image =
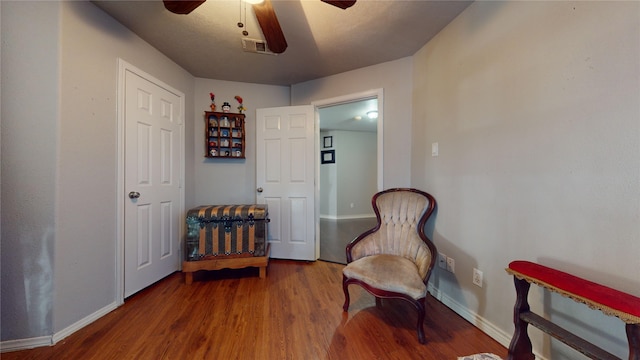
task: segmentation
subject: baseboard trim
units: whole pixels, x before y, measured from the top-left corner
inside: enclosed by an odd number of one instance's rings
[[[438,300],[469,322],[502,345],[508,348],[511,338],[511,334],[508,334],[501,330],[481,316],[471,311],[447,295],[430,285],[429,288],[431,294]]]
[[[114,302],[110,304],[80,320],[60,331],[56,333],[52,336],[53,345],[60,341],[72,334],[88,325],[114,310],[119,306]]]
[[[440,291],[431,284],[428,284],[428,292],[436,299],[469,322],[477,328],[508,349],[511,341],[512,334],[503,331],[483,317],[464,306]],[[549,360],[542,356],[534,350],[534,355],[537,360]]]
[[[39,337],[24,339],[11,340],[0,342],[0,353],[15,351],[24,350],[46,346],[50,346],[53,344],[52,340],[52,336],[43,336]]]
[[[30,349],[38,347],[51,346],[102,317],[118,307],[118,303],[114,302],[74,323],[62,330],[49,336],[43,336],[34,338],[11,340],[0,342],[0,352],[6,352],[24,350]]]

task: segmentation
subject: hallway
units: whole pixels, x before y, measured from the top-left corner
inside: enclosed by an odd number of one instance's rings
[[[369,218],[347,219],[342,220],[324,219],[320,218],[320,259],[331,262],[346,264],[346,256],[345,249],[347,244],[357,236],[376,225],[376,217]]]

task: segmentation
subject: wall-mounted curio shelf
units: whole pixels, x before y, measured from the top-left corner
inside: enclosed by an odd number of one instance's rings
[[[245,159],[245,114],[214,112],[205,112],[205,158],[234,158]]]

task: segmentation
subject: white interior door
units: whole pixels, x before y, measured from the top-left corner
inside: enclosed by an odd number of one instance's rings
[[[315,166],[315,137],[314,133],[315,113],[313,105],[261,109],[257,109],[256,130],[256,167],[257,203],[268,205],[269,217],[268,238],[271,245],[271,257],[284,259],[317,260],[315,240],[315,200],[314,196]]]
[[[183,109],[181,96],[127,69],[124,79],[125,83],[124,125],[125,129],[125,166],[124,194],[125,198],[124,213],[124,296],[127,297],[179,269],[179,238],[182,207],[181,177],[182,169]]]

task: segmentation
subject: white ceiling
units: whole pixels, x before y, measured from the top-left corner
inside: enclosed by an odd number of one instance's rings
[[[342,104],[336,105],[319,109],[320,127],[321,130],[339,130],[354,131],[377,132],[377,119],[370,119],[367,115],[368,111],[378,110],[378,103],[377,99],[368,99]]]
[[[250,38],[264,40],[251,7],[240,0],[209,0],[188,15],[178,15],[165,10],[162,0],[132,1],[94,0],[95,4],[196,77],[242,82],[278,85],[290,85],[413,55],[419,49],[469,5],[471,1],[420,1],[358,0],[353,7],[343,10],[317,0],[271,0],[288,43],[287,51],[277,56],[245,52],[242,48],[242,29],[237,26],[238,21],[244,22]]]

